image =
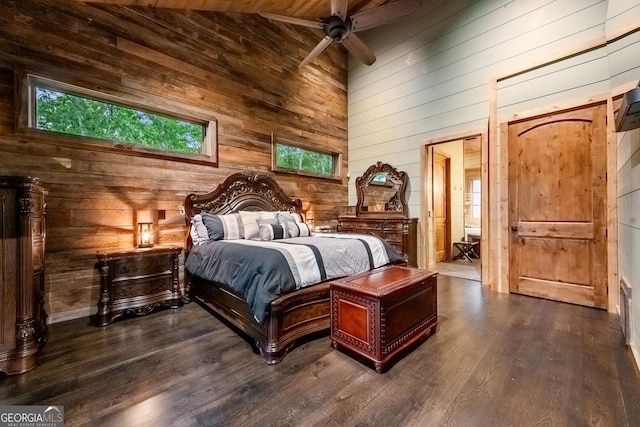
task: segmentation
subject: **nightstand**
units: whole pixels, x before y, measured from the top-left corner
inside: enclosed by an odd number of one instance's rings
[[[172,308],[178,308],[183,304],[179,284],[179,258],[182,248],[174,246],[156,246],[158,247],[103,252],[96,254],[100,271],[101,288],[96,321],[97,326],[105,326],[109,324],[115,319],[127,313],[134,313],[138,315],[146,315],[159,306],[168,306]]]
[[[333,227],[329,226],[317,226],[311,231],[314,233],[336,233],[337,231],[337,229]]]

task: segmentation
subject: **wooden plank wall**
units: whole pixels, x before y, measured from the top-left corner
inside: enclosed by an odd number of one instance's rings
[[[47,188],[46,308],[52,322],[95,314],[100,280],[94,265],[96,252],[112,248],[130,248],[134,243],[134,224],[139,211],[166,212],[166,219],[159,221],[159,241],[163,244],[183,244],[185,234],[184,219],[178,211],[187,193],[209,191],[231,173],[252,170],[270,174],[270,132],[344,154],[345,167],[347,156],[346,54],[332,45],[313,66],[298,71],[297,65],[319,40],[317,35],[300,27],[270,22],[255,15],[229,14],[107,5],[90,5],[64,0],[3,0],[0,10],[0,175],[29,175],[39,177]],[[183,112],[196,111],[217,119],[219,167],[186,163],[166,158],[153,158],[65,146],[51,138],[25,137],[14,132],[14,70],[26,69],[40,75],[96,86],[89,88],[137,95],[142,103]],[[301,198],[317,222],[335,221],[339,206],[347,203],[347,179],[334,181],[279,174],[275,176],[290,196]]]
[[[640,3],[623,0],[610,0],[606,27],[607,33],[607,39],[612,41],[607,46],[611,75],[611,85],[612,89],[631,83],[639,84],[640,76],[640,64],[637,53],[640,48]]]
[[[640,246],[640,128],[630,131],[617,133],[615,139],[617,163],[617,188],[616,195],[617,207],[618,267],[619,279],[631,287],[631,306],[627,316],[631,320],[630,347],[637,363],[640,367],[640,293],[640,264],[639,260]],[[612,88],[621,94],[640,83],[640,65],[637,53],[640,49],[640,30],[608,45],[611,68]],[[610,0],[607,24],[608,37],[615,39],[631,29],[637,28],[640,21],[640,5],[622,0]]]
[[[497,91],[499,121],[502,122],[530,111],[560,104],[568,100],[587,99],[595,94],[608,93],[610,88],[609,75],[609,64],[606,45],[574,57],[498,81]],[[530,96],[535,93],[535,97]]]
[[[421,11],[397,24],[379,27],[364,35],[365,40],[377,54],[378,59],[372,67],[364,67],[353,61],[349,68],[349,168],[352,176],[357,176],[376,160],[386,161],[408,173],[412,182],[409,202],[412,216],[420,216],[420,146],[431,140],[441,140],[486,131],[490,113],[491,80],[539,63],[559,52],[567,52],[576,46],[603,35],[608,0],[589,0],[578,2],[567,0],[542,0],[481,2],[470,0],[437,0],[422,3]],[[566,75],[557,75],[557,84],[565,84]],[[534,99],[538,93],[530,91],[529,96]],[[355,197],[350,191],[349,200]]]

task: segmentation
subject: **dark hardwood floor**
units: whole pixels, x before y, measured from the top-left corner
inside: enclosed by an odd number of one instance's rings
[[[493,293],[475,281],[439,276],[439,331],[382,375],[330,347],[328,335],[299,345],[278,365],[266,366],[241,338],[196,303],[176,309],[118,321],[102,329],[89,324],[89,318],[50,325],[47,343],[40,355],[40,366],[27,374],[0,378],[0,405],[64,405],[66,426],[467,426],[640,426],[640,376],[623,340],[616,316],[597,310],[528,297]]]

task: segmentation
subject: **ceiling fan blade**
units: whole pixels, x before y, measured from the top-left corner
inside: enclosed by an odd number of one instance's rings
[[[344,21],[346,20],[347,14],[347,6],[348,0],[331,0],[331,15],[334,16],[338,16]]]
[[[324,23],[297,18],[283,15],[275,14],[267,12],[258,12],[258,14],[264,18],[303,26],[314,28],[324,28]]]
[[[307,56],[300,64],[299,67],[300,69],[309,63],[329,46],[334,39],[329,36],[325,36]]]
[[[371,65],[375,62],[376,58],[373,53],[359,37],[352,33],[350,33],[342,40],[341,44],[352,54],[361,61],[367,65]]]
[[[352,25],[351,30],[352,32],[365,30],[374,27],[387,23],[396,18],[416,12],[420,7],[420,0],[408,0],[406,1],[399,1],[380,6],[374,9],[368,10],[354,15],[350,17]]]

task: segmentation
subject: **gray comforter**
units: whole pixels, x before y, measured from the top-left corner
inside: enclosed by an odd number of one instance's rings
[[[195,276],[224,285],[245,298],[257,322],[263,323],[268,313],[269,303],[279,296],[300,288],[328,280],[360,273],[390,263],[404,260],[386,241],[370,235],[334,233],[271,241],[235,240],[209,241],[193,247],[185,263],[185,267],[189,273]]]

